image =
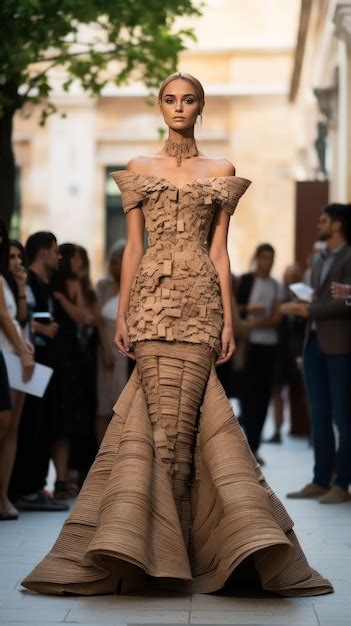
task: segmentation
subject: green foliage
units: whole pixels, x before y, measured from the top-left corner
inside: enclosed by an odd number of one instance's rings
[[[166,74],[175,71],[178,53],[184,49],[186,40],[194,36],[191,29],[173,30],[176,17],[200,15],[199,4],[196,0],[3,0],[0,4],[0,21],[3,39],[0,49],[0,115],[5,109],[14,111],[27,102],[43,105],[43,121],[56,109],[49,99],[51,90],[50,70],[59,65],[65,70],[66,81],[63,88],[68,91],[73,81],[78,81],[85,91],[94,96],[99,95],[105,84],[111,80],[110,72],[111,62],[115,62],[116,72],[111,79],[118,85],[124,84],[134,73],[149,87],[155,87]]]

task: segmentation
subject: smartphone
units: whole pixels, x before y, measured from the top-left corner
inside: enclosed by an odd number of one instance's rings
[[[33,312],[32,317],[32,319],[40,323],[45,324],[49,324],[53,322],[54,321],[52,316],[50,312]]]

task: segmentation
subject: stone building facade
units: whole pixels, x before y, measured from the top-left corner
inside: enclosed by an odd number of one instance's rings
[[[248,267],[254,247],[262,241],[271,241],[277,250],[276,275],[280,274],[285,265],[292,260],[294,247],[294,181],[299,174],[300,156],[296,151],[301,106],[289,100],[290,82],[293,70],[301,1],[259,0],[208,0],[202,16],[186,26],[194,26],[198,41],[181,55],[179,69],[195,74],[204,84],[207,97],[202,126],[197,131],[198,143],[202,151],[210,155],[226,157],[236,165],[238,175],[252,179],[253,183],[231,222],[229,238],[229,249],[233,273],[240,273]],[[113,241],[125,235],[125,223],[117,190],[108,175],[111,170],[124,167],[129,159],[137,154],[152,153],[160,148],[159,129],[163,123],[156,109],[147,104],[145,88],[136,82],[120,89],[109,85],[98,100],[92,100],[73,87],[69,95],[62,92],[58,75],[53,98],[60,112],[64,112],[66,117],[52,116],[43,129],[38,126],[39,113],[35,110],[23,112],[17,115],[15,126],[15,150],[19,172],[22,240],[37,229],[49,229],[56,233],[60,242],[75,241],[87,247],[91,257],[94,277],[100,276],[104,270],[106,250]]]

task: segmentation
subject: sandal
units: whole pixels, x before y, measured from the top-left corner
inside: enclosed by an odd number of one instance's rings
[[[19,515],[17,514],[13,514],[6,512],[0,512],[0,521],[14,521],[18,519]]]

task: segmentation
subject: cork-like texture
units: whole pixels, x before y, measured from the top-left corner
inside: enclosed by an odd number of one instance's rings
[[[160,339],[168,341],[183,341],[206,344],[220,352],[220,338],[223,322],[223,313],[218,274],[209,256],[209,239],[216,210],[221,208],[232,215],[239,200],[250,184],[249,180],[234,176],[202,178],[195,179],[179,188],[165,178],[122,170],[111,174],[120,189],[125,213],[136,208],[142,210],[148,235],[148,248],[140,264],[132,285],[127,320],[129,339],[132,346],[138,341]]]

